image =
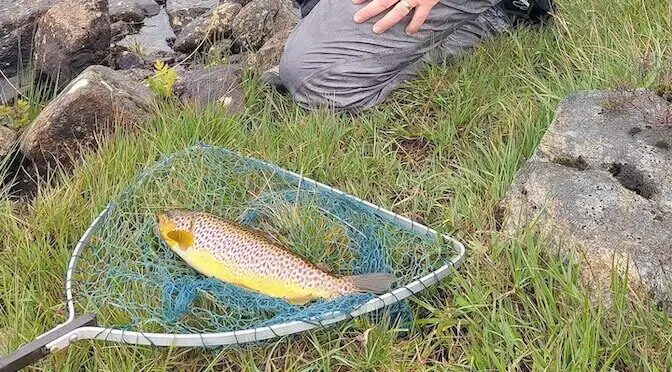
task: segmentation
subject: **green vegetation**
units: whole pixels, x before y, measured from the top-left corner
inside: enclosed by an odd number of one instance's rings
[[[147,78],[149,89],[162,98],[167,98],[172,96],[172,90],[177,78],[177,74],[174,68],[171,67],[161,60],[157,60],[154,64],[154,75]]]
[[[27,126],[38,116],[40,112],[49,101],[55,97],[55,93],[57,89],[55,82],[52,81],[46,80],[36,84],[30,85],[25,91],[21,91],[21,87],[13,86],[14,89],[18,89],[18,96],[11,105],[0,105],[0,124],[15,129],[21,129]],[[25,85],[25,82],[35,81],[35,77],[34,70],[30,69],[30,73],[19,75],[20,82],[19,86]]]
[[[71,249],[97,213],[143,167],[152,164],[156,155],[181,149],[198,140],[241,151],[326,183],[460,238],[468,245],[468,258],[459,273],[411,302],[418,313],[410,333],[360,319],[331,330],[308,333],[263,347],[232,350],[169,349],[90,342],[78,343],[40,363],[45,370],[183,370],[286,370],[319,371],[418,370],[605,370],[660,371],[672,367],[672,320],[645,298],[627,293],[626,284],[614,279],[611,306],[590,301],[576,264],[552,254],[558,249],[536,235],[532,229],[509,237],[496,230],[495,210],[518,168],[534,150],[562,98],[579,90],[624,87],[655,87],[669,80],[668,62],[672,56],[672,16],[669,2],[636,0],[560,0],[556,24],[544,29],[520,30],[488,42],[449,66],[429,68],[421,78],[398,89],[386,104],[359,117],[332,115],[328,111],[304,112],[288,99],[262,87],[251,75],[246,85],[247,110],[234,117],[218,110],[182,111],[166,104],[142,133],[117,135],[56,188],[42,191],[34,205],[22,213],[13,212],[9,201],[0,204],[0,354],[16,348],[65,319],[63,287],[64,274]],[[420,152],[400,150],[410,137],[432,144]]]

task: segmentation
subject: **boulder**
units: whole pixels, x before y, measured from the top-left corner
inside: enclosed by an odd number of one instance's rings
[[[12,150],[16,142],[18,135],[16,131],[11,129],[4,126],[0,126],[0,165],[2,164],[3,160]]]
[[[19,150],[40,173],[52,168],[57,164],[61,164],[67,170],[74,164],[80,153],[80,149],[89,149],[95,146],[99,140],[110,134],[117,128],[132,128],[147,121],[153,105],[153,95],[146,86],[133,80],[124,72],[116,71],[104,66],[91,66],[66,86],[62,92],[44,108],[36,119],[21,135]]]
[[[144,18],[156,15],[160,10],[160,5],[153,0],[109,0],[109,14],[111,22],[123,21],[130,22],[141,22]]]
[[[253,53],[248,56],[247,64],[249,69],[258,72],[264,72],[274,68],[274,67],[279,65],[282,56],[284,51],[285,44],[294,28],[287,28],[275,33],[270,39],[268,39],[258,51]]]
[[[234,20],[232,27],[233,31],[234,39],[239,47],[244,51],[256,51],[268,40],[276,33],[282,31],[295,27],[299,19],[299,13],[290,0],[253,0],[243,7]]]
[[[143,26],[137,34],[128,35],[116,45],[133,53],[151,64],[156,60],[169,60],[174,58],[177,54],[169,45],[168,40],[174,40],[175,34],[170,26],[167,13],[162,8],[157,15],[145,19]]]
[[[104,63],[108,58],[110,54],[111,31],[107,5],[107,0],[61,0],[45,13],[38,23],[34,44],[35,46],[34,55],[36,66],[41,72],[53,79],[58,79],[59,85],[64,85],[75,77],[89,66]]]
[[[11,76],[16,75],[22,66],[29,61],[33,42],[33,37],[38,19],[58,0],[22,0],[20,1],[4,1],[0,2],[0,67],[6,76]]]
[[[230,36],[232,28],[231,25],[234,18],[242,8],[241,4],[231,1],[225,1],[206,13],[198,17],[181,29],[177,37],[173,46],[174,50],[185,53],[189,53],[195,50],[202,41],[206,39],[224,39]]]
[[[177,34],[180,32],[181,28],[185,26],[190,22],[218,5],[218,0],[166,0],[166,10],[169,16],[170,24]]]
[[[111,27],[111,42],[115,43],[121,41],[124,37],[133,33],[134,31],[133,27],[124,21],[118,21],[111,24],[110,29]]]
[[[173,92],[183,103],[201,108],[205,107],[209,104],[220,105],[226,107],[228,111],[235,114],[243,111],[245,104],[245,97],[242,82],[242,66],[238,65],[230,65],[211,68],[206,68],[187,71],[179,77],[173,88]]]
[[[621,275],[627,267],[631,288],[641,293],[649,293],[654,301],[669,306],[672,301],[672,108],[668,102],[646,90],[607,92],[595,91],[581,92],[567,97],[559,106],[555,119],[542,139],[536,152],[518,172],[500,208],[506,230],[512,232],[534,222],[537,228],[565,248],[573,247],[578,249],[585,262],[584,281],[607,300],[613,258]]]

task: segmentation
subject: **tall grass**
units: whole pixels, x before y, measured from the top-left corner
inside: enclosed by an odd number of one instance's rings
[[[613,88],[621,86],[655,87],[667,72],[665,68],[672,55],[671,11],[669,2],[636,0],[561,0],[555,24],[544,29],[521,29],[487,42],[451,65],[429,67],[422,77],[403,86],[382,106],[358,117],[332,115],[326,111],[304,112],[283,96],[262,88],[254,77],[246,83],[247,111],[234,117],[213,109],[202,113],[165,106],[140,134],[119,134],[54,189],[42,191],[27,213],[12,213],[10,201],[0,203],[0,336],[2,354],[28,341],[64,319],[63,275],[70,251],[95,214],[143,167],[151,164],[158,154],[179,150],[199,139],[265,159],[420,221],[465,241],[469,248],[467,261],[460,272],[437,288],[412,300],[418,313],[411,333],[358,319],[331,331],[315,331],[265,347],[234,350],[167,349],[88,342],[79,343],[39,364],[47,370],[415,370],[668,370],[672,365],[671,319],[645,300],[628,296],[623,282],[614,279],[612,306],[591,302],[579,278],[578,264],[553,255],[557,249],[537,236],[532,228],[507,237],[496,230],[495,210],[517,170],[536,147],[563,96],[580,90]],[[430,145],[409,159],[399,148],[407,138],[421,138]]]

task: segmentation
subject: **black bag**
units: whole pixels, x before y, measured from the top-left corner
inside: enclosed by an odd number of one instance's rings
[[[554,5],[551,0],[503,0],[501,4],[504,10],[511,18],[513,25],[529,25],[544,24],[549,20],[554,9]]]

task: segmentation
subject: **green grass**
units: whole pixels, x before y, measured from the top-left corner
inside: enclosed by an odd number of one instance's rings
[[[141,168],[151,164],[157,154],[178,150],[200,139],[270,161],[420,221],[463,240],[469,248],[467,261],[458,274],[442,283],[437,290],[412,300],[419,314],[410,333],[361,320],[345,323],[335,330],[311,332],[264,347],[219,352],[196,349],[166,349],[120,345],[98,342],[80,342],[38,364],[46,370],[349,370],[619,370],[644,371],[669,369],[672,365],[672,321],[653,304],[628,294],[624,284],[614,279],[612,306],[591,302],[581,282],[578,266],[553,254],[557,249],[535,235],[533,229],[508,237],[496,231],[495,210],[517,170],[536,147],[563,96],[580,90],[622,87],[656,87],[663,80],[672,55],[671,8],[665,1],[624,0],[606,1],[561,0],[556,25],[540,30],[519,30],[483,44],[471,54],[449,66],[430,68],[421,78],[398,89],[386,104],[359,117],[336,116],[324,111],[308,113],[296,107],[290,100],[262,88],[254,78],[247,83],[248,109],[234,118],[213,110],[200,114],[166,106],[140,133],[117,136],[54,189],[42,191],[27,213],[12,212],[10,202],[0,203],[0,341],[0,352],[6,353],[64,320],[63,278],[70,251],[93,217]],[[403,159],[396,147],[402,139],[420,137],[430,140],[434,147],[414,160]]]

